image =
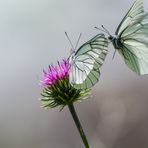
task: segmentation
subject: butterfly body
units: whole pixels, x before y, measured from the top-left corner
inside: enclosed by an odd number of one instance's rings
[[[112,36],[109,36],[108,38],[112,43],[115,49],[121,49],[122,47],[122,40],[120,38]]]

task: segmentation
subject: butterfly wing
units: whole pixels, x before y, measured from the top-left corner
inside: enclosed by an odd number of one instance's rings
[[[147,74],[148,74],[148,49],[147,45],[143,44],[143,42],[134,40],[132,39],[130,39],[125,41],[123,46],[122,49],[118,50],[119,52],[122,56],[125,62],[129,68],[135,72],[140,75]]]
[[[145,12],[143,10],[142,0],[136,0],[135,2],[127,14],[122,21],[117,29],[116,33],[118,36],[117,40],[120,40],[121,44],[121,46],[119,50],[118,50],[128,67],[138,74],[142,75],[148,73],[148,15],[143,13]]]
[[[116,35],[120,35],[124,30],[128,28],[128,26],[135,24],[136,22],[140,22],[144,14],[143,3],[143,1],[141,0],[136,0],[132,6],[122,20],[119,25],[115,33]]]
[[[99,68],[103,63],[105,59],[107,52],[108,41],[107,40],[103,34],[99,34],[95,36],[95,37],[84,44],[72,55],[71,54],[70,60],[71,68],[70,75],[69,79],[71,84],[77,89],[85,89],[90,88],[98,82],[100,74]]]

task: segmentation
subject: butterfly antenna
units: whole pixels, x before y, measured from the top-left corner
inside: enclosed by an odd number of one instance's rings
[[[77,47],[79,42],[82,35],[82,33],[80,33],[80,34],[77,41],[76,45],[74,49],[76,50]]]
[[[75,48],[74,47],[66,31],[65,34],[71,46],[73,51],[74,51]]]
[[[108,35],[111,36],[111,35],[107,29],[102,25],[103,26],[101,26]]]
[[[99,28],[95,26],[94,28],[103,32],[108,33],[102,29]]]

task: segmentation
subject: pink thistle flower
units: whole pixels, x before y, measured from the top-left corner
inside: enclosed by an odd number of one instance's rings
[[[69,78],[70,66],[69,61],[66,59],[62,59],[64,60],[60,63],[59,61],[57,66],[50,65],[46,73],[46,71],[42,71],[44,72],[44,75],[41,81],[40,81],[43,86],[49,86],[53,85],[58,81],[63,79],[67,79]]]
[[[70,65],[68,59],[64,59],[62,62],[58,62],[57,66],[50,65],[47,71],[43,71],[43,77],[41,81],[39,82],[43,85],[43,89],[41,94],[42,96],[41,103],[42,101],[42,106],[45,108],[53,108],[59,106],[61,110],[62,109],[67,105],[71,104],[74,102],[79,101],[86,98],[87,95],[90,94],[90,89],[86,90],[75,89],[70,83],[69,81]]]

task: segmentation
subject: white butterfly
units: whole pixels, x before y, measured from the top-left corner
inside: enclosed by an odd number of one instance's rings
[[[69,58],[69,59],[71,66],[70,74],[69,79],[71,85],[77,89],[85,89],[90,88],[96,84],[98,82],[100,74],[99,68],[103,63],[105,59],[107,52],[108,41],[107,40],[104,35],[105,34],[99,34],[84,44],[77,50],[72,53]]]
[[[138,74],[142,75],[144,74],[148,74],[148,14],[146,14],[144,13],[143,4],[142,0],[136,0],[121,22],[118,27],[115,33],[116,37],[111,36],[110,34],[109,39],[113,44],[114,48],[118,50],[123,59],[129,68]]]

